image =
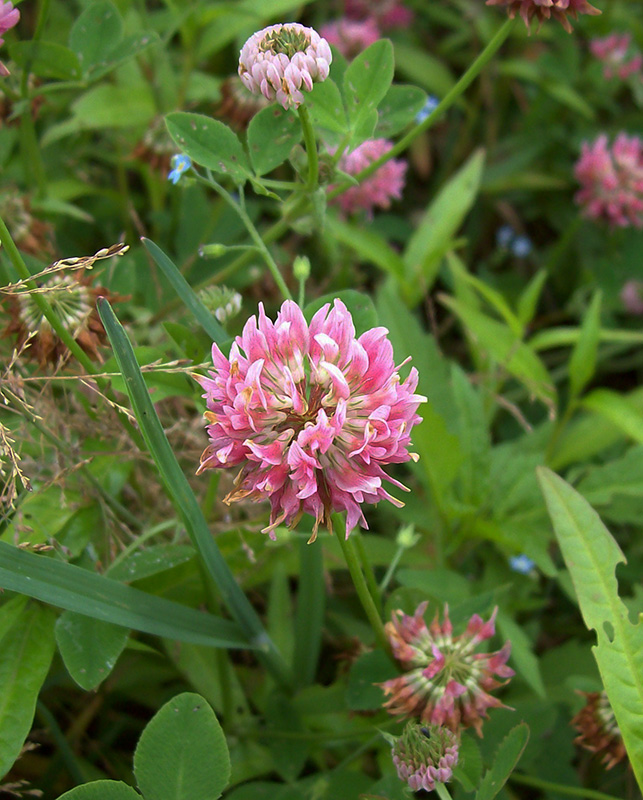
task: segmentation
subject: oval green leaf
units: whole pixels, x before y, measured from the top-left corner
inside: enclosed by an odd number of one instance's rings
[[[59,797],[58,800],[141,800],[141,796],[131,787],[121,781],[101,780],[78,786]]]

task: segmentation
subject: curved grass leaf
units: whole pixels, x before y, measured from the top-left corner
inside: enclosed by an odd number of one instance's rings
[[[168,638],[216,647],[248,647],[248,642],[234,623],[150,594],[73,565],[24,551],[0,541],[0,588],[21,593],[58,607],[128,628]]]
[[[99,298],[98,305],[100,316],[113,348],[121,372],[125,380],[127,391],[143,437],[166,487],[168,494],[185,525],[186,529],[206,568],[216,585],[224,602],[252,645],[258,648],[257,656],[280,683],[289,686],[293,684],[291,672],[265,630],[256,612],[239,586],[224,559],[215,540],[212,536],[197,500],[180,466],[168,441],[152,402],[128,337],[107,301]]]
[[[184,693],[175,697],[162,707],[144,729],[136,749],[134,759],[134,770],[138,785],[146,800],[216,800],[229,782],[231,768],[230,759],[224,734],[214,713],[204,698],[194,693]]]
[[[155,243],[148,239],[142,238],[142,243],[147,251],[161,270],[179,297],[209,337],[218,344],[221,344],[230,338],[225,330],[197,296],[192,288],[182,275],[178,268],[164,252]]]
[[[635,626],[630,622],[627,609],[619,597],[615,570],[618,564],[626,561],[621,549],[588,502],[561,478],[546,468],[538,468],[538,476],[561,550],[571,576],[584,620],[588,628],[596,631],[597,645],[592,648],[608,696],[624,741],[639,786],[643,789],[643,626],[640,620]]]

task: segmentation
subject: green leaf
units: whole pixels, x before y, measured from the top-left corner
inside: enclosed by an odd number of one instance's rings
[[[370,296],[356,290],[349,289],[325,295],[308,304],[304,309],[304,315],[309,322],[315,313],[324,305],[328,303],[332,308],[334,300],[337,299],[343,302],[351,314],[357,335],[360,335],[378,325],[378,319],[376,310]]]
[[[226,740],[216,716],[204,698],[195,693],[184,693],[175,697],[162,707],[144,729],[134,754],[134,771],[138,785],[146,800],[216,800],[228,784],[231,768]]]
[[[248,647],[247,641],[234,623],[144,592],[76,566],[20,550],[0,541],[0,587],[27,595],[61,608],[128,628],[169,638],[217,647]]]
[[[451,297],[442,296],[441,301],[457,315],[479,344],[497,363],[525,385],[531,394],[537,397],[552,410],[555,408],[555,388],[544,364],[531,348],[517,337],[508,326],[491,318],[477,310]]]
[[[643,443],[643,413],[630,402],[627,397],[607,389],[597,389],[582,399],[582,406],[596,412],[614,424],[619,430],[639,443]]]
[[[527,744],[529,737],[529,728],[525,723],[521,723],[512,729],[503,740],[497,749],[492,767],[486,772],[478,789],[475,800],[493,800],[500,791],[515,768]]]
[[[127,583],[143,579],[185,563],[195,557],[195,551],[193,547],[186,545],[160,544],[135,551],[124,559],[113,562],[105,573],[109,578]]]
[[[431,203],[420,220],[406,247],[403,258],[405,266],[405,294],[410,304],[415,305],[425,296],[437,276],[440,264],[445,254],[452,246],[452,240],[472,205],[478,192],[485,157],[484,150],[477,150],[462,168],[454,174]]]
[[[442,97],[448,93],[455,84],[455,79],[450,70],[444,63],[428,53],[425,49],[397,41],[395,45],[395,65],[397,70],[407,78],[437,96]]]
[[[258,176],[269,172],[286,161],[292,149],[302,138],[302,129],[297,115],[291,111],[286,111],[278,105],[273,104],[254,115],[249,124],[247,134],[247,143],[251,161]]]
[[[23,608],[14,623],[4,634],[0,642],[0,745],[0,778],[5,775],[14,763],[31,728],[34,716],[37,698],[50,666],[55,647],[53,629],[55,617],[52,611],[32,603]]]
[[[595,373],[600,330],[600,316],[602,293],[597,289],[583,319],[580,331],[580,336],[572,352],[569,362],[570,392],[570,401],[578,398]]]
[[[76,53],[84,74],[88,73],[93,66],[108,59],[109,53],[122,38],[122,20],[115,6],[108,0],[94,0],[78,17],[74,23],[70,32],[69,43],[70,49]]]
[[[9,47],[11,58],[24,70],[28,64],[32,72],[39,77],[71,81],[80,79],[82,72],[79,60],[73,51],[59,44],[40,41],[23,41],[12,43]]]
[[[139,54],[152,45],[160,43],[160,39],[157,33],[153,31],[149,31],[141,34],[133,34],[126,37],[113,47],[109,52],[106,60],[97,64],[92,68],[90,77],[92,81],[96,81],[113,70],[121,64]]]
[[[473,792],[479,784],[482,773],[483,764],[481,752],[479,747],[471,735],[464,734],[460,742],[458,763],[453,772],[454,779],[460,782],[466,792]]]
[[[546,697],[546,691],[540,670],[539,660],[533,652],[533,645],[524,631],[510,616],[504,613],[498,613],[497,622],[500,635],[511,642],[511,660],[517,671],[540,698]]]
[[[309,110],[313,124],[324,131],[340,136],[346,133],[348,129],[348,123],[340,91],[333,79],[328,78],[325,82],[315,84],[312,91],[306,96],[306,105]]]
[[[240,141],[234,132],[222,122],[200,114],[181,112],[173,112],[165,116],[166,125],[172,139],[193,161],[217,173],[229,175],[238,184],[244,183],[251,174],[251,169],[248,159]]]
[[[537,307],[543,287],[549,275],[547,270],[541,269],[529,282],[521,294],[517,306],[517,316],[522,326],[527,326],[532,320],[535,315]]]
[[[195,293],[178,268],[164,252],[152,241],[143,237],[141,240],[145,248],[166,277],[181,300],[209,337],[218,344],[222,344],[230,338],[224,329]]]
[[[392,138],[414,122],[417,114],[424,107],[427,97],[426,92],[415,86],[409,86],[396,84],[391,86],[378,108],[378,121],[375,133],[377,137]]]
[[[628,611],[618,595],[618,584],[615,573],[617,565],[626,561],[621,549],[588,502],[562,479],[548,469],[539,468],[538,476],[562,554],[571,575],[585,625],[596,632],[597,644],[592,648],[602,680],[624,741],[639,787],[643,788],[643,627],[640,618],[635,626],[630,622]]]
[[[305,686],[314,682],[321,648],[326,595],[322,548],[312,547],[302,537],[299,549],[300,561],[297,607],[295,621],[295,641],[293,665],[296,678],[299,686]]]
[[[400,256],[388,243],[385,238],[374,230],[353,224],[329,214],[326,218],[326,228],[330,236],[353,250],[362,261],[374,264],[400,281],[404,278],[404,264]]]
[[[348,685],[346,691],[346,701],[350,710],[357,711],[364,711],[380,709],[384,699],[384,692],[377,684],[393,678],[398,674],[389,657],[382,650],[374,650],[359,657],[353,664],[350,671]]]
[[[351,129],[353,133],[352,146],[359,144],[372,136],[378,118],[377,107],[388,91],[393,79],[394,69],[393,47],[388,39],[380,39],[371,45],[351,62],[344,75],[344,97]]]
[[[127,629],[66,610],[57,620],[55,629],[56,639],[61,655],[70,675],[79,686],[87,691],[95,689],[111,672],[126,644],[129,634]]]
[[[619,495],[634,497],[643,497],[643,446],[633,446],[621,458],[599,465],[588,467],[588,471],[575,488],[593,505],[611,505]]]
[[[57,800],[141,800],[141,795],[136,792],[133,788],[122,782],[109,780],[101,780],[78,786],[60,796]]]
[[[288,740],[287,743],[276,735],[268,739],[268,747],[271,752],[275,769],[288,784],[295,781],[303,769],[310,752],[310,741],[305,738]],[[282,691],[276,690],[267,697],[265,713],[267,731],[294,733],[304,733],[305,730],[299,714],[293,705],[291,699]]]

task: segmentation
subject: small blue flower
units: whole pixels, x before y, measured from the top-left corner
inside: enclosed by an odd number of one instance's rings
[[[172,171],[168,174],[167,179],[173,182],[173,184],[177,184],[183,173],[190,169],[192,165],[191,160],[188,156],[181,154],[177,154],[172,157],[171,162]]]
[[[416,115],[415,120],[416,124],[420,124],[436,109],[440,102],[440,101],[436,96],[429,95],[423,107]]]
[[[514,241],[516,235],[514,229],[510,225],[504,224],[496,232],[496,243],[498,247],[505,249]]]
[[[525,575],[529,574],[534,568],[535,564],[529,557],[524,554],[516,556],[509,557],[509,564],[511,569],[516,572]]]
[[[511,250],[514,256],[520,258],[524,258],[529,255],[533,248],[532,241],[526,236],[522,235],[516,237],[511,244]]]

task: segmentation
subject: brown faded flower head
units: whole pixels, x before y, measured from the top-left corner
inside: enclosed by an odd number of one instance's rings
[[[578,692],[586,697],[586,704],[576,716],[572,719],[571,723],[580,733],[575,742],[590,751],[600,756],[607,769],[611,769],[628,755],[606,691],[589,693]]]
[[[585,0],[486,0],[486,5],[495,5],[506,6],[508,15],[512,19],[519,13],[529,31],[531,21],[535,18],[538,22],[538,28],[546,20],[553,18],[559,21],[568,33],[572,32],[571,18],[576,20],[579,14],[597,15],[602,12]]]

